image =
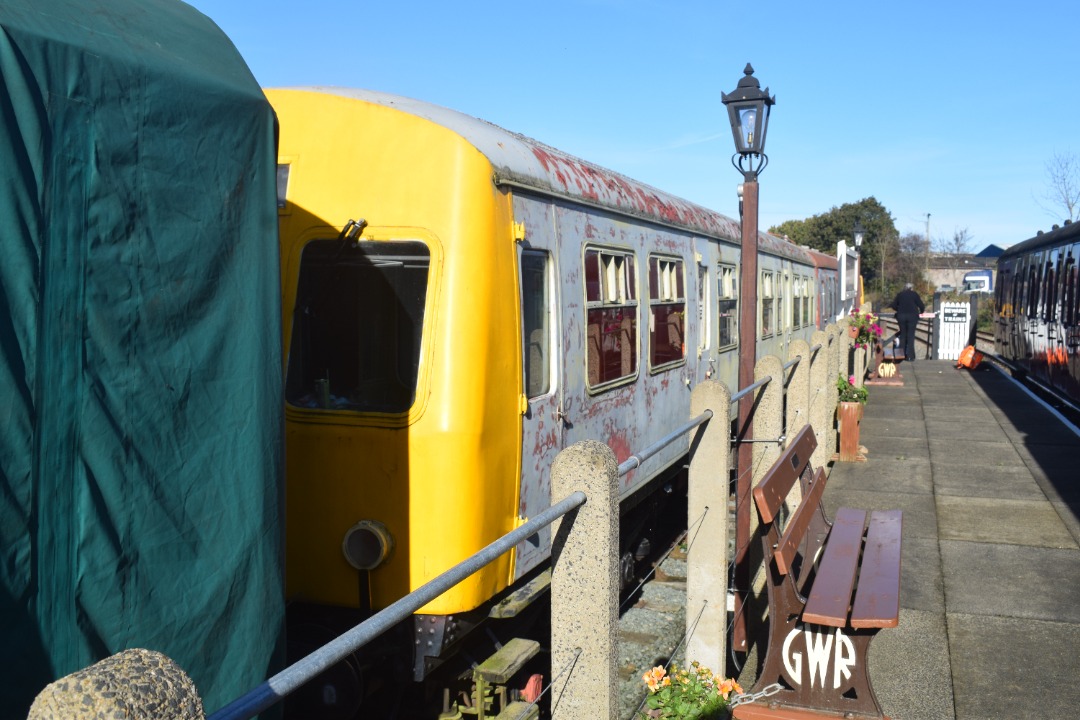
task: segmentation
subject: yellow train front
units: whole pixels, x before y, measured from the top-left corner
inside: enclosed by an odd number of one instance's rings
[[[550,464],[562,447],[587,437],[607,443],[621,462],[688,419],[690,388],[709,377],[735,387],[738,359],[739,226],[735,221],[469,116],[413,100],[361,90],[302,89],[267,91],[280,123],[279,201],[286,364],[287,502],[286,578],[293,640],[315,643],[354,623],[357,615],[384,608],[550,505]],[[531,581],[550,556],[550,533],[545,530],[431,603],[385,645],[411,656],[382,657],[374,665],[400,665],[419,681],[507,590]],[[782,354],[792,338],[808,339],[825,307],[820,290],[835,279],[835,261],[764,235],[759,266],[770,291],[758,304],[758,354]],[[621,478],[624,512],[673,480],[686,443],[672,446]],[[358,662],[341,672],[358,676],[355,693],[344,680],[316,684],[314,703],[330,714],[348,715],[370,669]]]

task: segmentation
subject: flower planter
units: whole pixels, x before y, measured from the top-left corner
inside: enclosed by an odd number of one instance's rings
[[[859,334],[859,328],[854,325],[848,325],[848,333],[851,338],[857,338]]]
[[[839,402],[838,413],[840,437],[840,446],[838,460],[842,462],[854,462],[865,461],[865,457],[859,454],[860,445],[859,441],[860,433],[859,424],[863,415],[863,404],[859,402]]]

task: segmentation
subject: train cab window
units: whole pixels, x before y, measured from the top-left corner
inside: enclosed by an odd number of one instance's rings
[[[551,390],[552,363],[551,358],[551,278],[549,254],[545,252],[523,251],[520,259],[523,337],[524,381],[526,395],[531,399],[546,394]]]
[[[638,358],[636,275],[633,253],[606,249],[586,248],[584,258],[586,301],[586,357],[588,384],[591,389],[617,382],[636,375]]]
[[[363,241],[345,244],[337,240],[317,240],[308,244],[302,253],[286,381],[286,401],[296,407],[384,413],[408,412],[415,399],[431,252],[419,241]]]
[[[685,315],[686,303],[684,285],[683,260],[652,255],[649,259],[649,300],[650,306],[649,329],[650,367],[656,368],[682,361],[685,356]]]
[[[738,342],[738,294],[737,271],[735,266],[725,265],[720,265],[718,269],[717,288],[717,303],[719,326],[718,346],[722,349],[735,346]]]
[[[774,278],[774,273],[770,272],[761,273],[760,289],[759,293],[760,297],[760,337],[771,337],[775,331],[774,322],[774,301],[775,297]]]

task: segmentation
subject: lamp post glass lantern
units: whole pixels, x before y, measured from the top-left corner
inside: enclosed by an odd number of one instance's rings
[[[775,96],[769,96],[768,88],[761,90],[759,81],[753,77],[753,67],[748,63],[744,70],[744,76],[732,93],[722,93],[722,101],[727,108],[736,148],[736,152],[732,159],[732,163],[750,181],[767,166],[768,159],[764,152],[765,141],[771,107],[775,102]]]
[[[854,237],[854,244],[858,252],[861,248],[865,235],[865,230],[860,220],[856,220],[853,231]]]

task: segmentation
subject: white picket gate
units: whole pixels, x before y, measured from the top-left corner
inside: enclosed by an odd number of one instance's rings
[[[937,319],[938,359],[956,360],[968,342],[970,331],[971,316],[969,302],[942,302],[940,308]]]

